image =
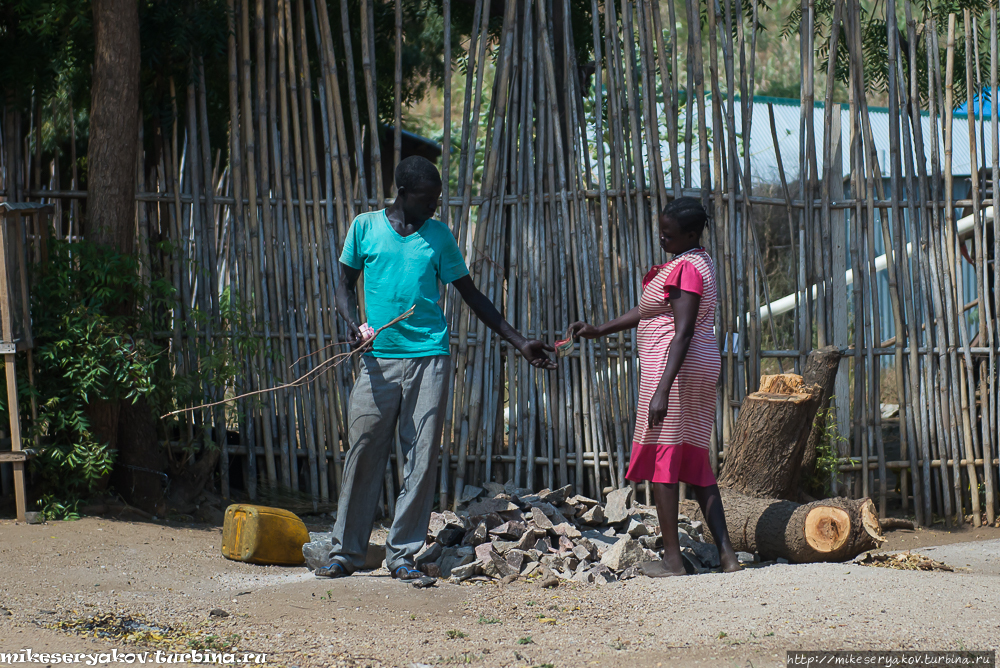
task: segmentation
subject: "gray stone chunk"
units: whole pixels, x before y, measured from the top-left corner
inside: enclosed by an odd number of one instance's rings
[[[552,527],[552,531],[557,535],[571,539],[580,538],[582,535],[580,531],[574,526],[566,521]]]
[[[593,570],[595,578],[595,582],[598,586],[613,583],[618,579],[613,572],[606,568],[602,570]]]
[[[490,534],[498,538],[509,540],[519,540],[528,528],[523,523],[508,521],[501,525],[490,531]]]
[[[505,577],[518,574],[519,570],[515,569],[509,564],[505,558],[494,551],[489,556],[493,565],[500,577]]]
[[[698,574],[707,572],[707,568],[704,568],[691,548],[682,548],[681,555],[684,562],[685,569],[688,574]]]
[[[553,523],[545,513],[540,509],[533,506],[531,523],[536,527],[544,531],[550,531],[553,527]]]
[[[330,565],[330,561],[329,554],[332,549],[332,544],[330,538],[331,533],[310,533],[311,542],[304,544],[302,550],[307,566],[310,570],[314,570],[325,567]]]
[[[468,533],[465,537],[464,543],[468,545],[477,546],[488,541],[488,529],[485,522],[480,522],[473,531]]]
[[[614,545],[617,539],[606,535],[596,530],[589,530],[582,532],[582,538],[590,541],[596,548],[598,556],[602,556],[612,545]]]
[[[494,549],[501,554],[506,554],[510,550],[516,548],[518,544],[516,541],[502,541],[494,540],[493,543]]]
[[[701,563],[708,568],[718,568],[721,564],[718,548],[713,544],[698,542],[694,542],[692,548]]]
[[[480,487],[470,485],[466,485],[463,489],[462,495],[459,503],[467,503],[476,499],[484,493],[484,489]]]
[[[466,580],[481,573],[481,565],[477,562],[469,562],[469,563],[458,566],[451,570],[449,570],[447,576],[442,568],[442,577],[450,577],[459,582]]]
[[[486,563],[489,558],[490,553],[494,551],[493,547],[491,543],[483,543],[475,547],[475,552],[476,560],[482,563]]]
[[[417,554],[414,560],[417,567],[419,568],[427,564],[438,561],[442,555],[443,549],[440,543],[433,542],[424,546]]]
[[[544,490],[538,494],[541,501],[557,506],[563,503],[568,496],[572,486],[567,485],[563,487],[555,490]]]
[[[442,513],[431,512],[428,528],[428,535],[436,540],[442,530],[449,529],[458,529],[464,531],[465,526],[461,518],[451,511],[446,511]]]
[[[600,562],[613,571],[621,571],[639,563],[651,560],[638,541],[629,536],[625,536],[604,553]]]
[[[593,507],[599,505],[599,501],[578,494],[568,499],[569,503],[577,505],[583,505],[588,507]]]
[[[627,532],[632,538],[639,538],[647,535],[650,533],[647,527],[639,518],[632,516],[629,520]]]
[[[629,515],[629,507],[632,497],[632,491],[631,487],[626,487],[614,491],[609,494],[605,508],[605,515],[608,523],[615,524],[624,521]]]
[[[560,536],[558,543],[558,550],[560,555],[568,553],[572,553],[575,546],[572,541],[564,536]]]
[[[520,573],[526,562],[526,553],[520,550],[512,549],[506,553],[505,557],[508,565],[518,573]]]
[[[483,483],[483,487],[490,496],[493,497],[499,494],[505,494],[506,490],[504,485],[490,481]]]
[[[519,540],[516,547],[521,550],[528,550],[533,548],[538,539],[535,535],[533,531],[526,531]]]
[[[605,516],[603,508],[599,505],[594,505],[584,512],[580,520],[585,524],[593,526],[602,524],[605,520]]]
[[[461,566],[472,563],[476,560],[474,551],[470,552],[462,551],[452,548],[450,548],[443,551],[439,564],[442,575],[445,578],[450,577],[452,570]]]
[[[737,557],[740,564],[751,564],[756,563],[757,560],[754,554],[746,552],[737,552]]]
[[[663,540],[662,535],[646,535],[639,539],[641,544],[646,548],[655,550],[662,549],[663,545]]]
[[[478,515],[484,515],[488,513],[495,513],[513,510],[517,510],[517,506],[508,499],[500,497],[487,499],[469,505],[468,510],[470,517],[474,517]]]
[[[456,545],[462,541],[466,533],[465,528],[447,527],[438,532],[435,541],[446,547],[450,547]]]

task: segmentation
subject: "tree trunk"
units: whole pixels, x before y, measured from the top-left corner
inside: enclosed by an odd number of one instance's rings
[[[138,6],[136,0],[93,0],[93,11],[95,46],[88,155],[88,215],[85,228],[88,240],[96,244],[111,246],[125,255],[134,251],[135,224],[135,203],[137,139],[139,131],[140,49]]]
[[[140,397],[136,402],[125,400],[118,404],[117,440],[121,446],[111,479],[115,489],[132,505],[146,512],[163,517],[167,513],[164,498],[167,480],[167,458],[162,448],[158,447],[154,421],[151,410],[145,398]],[[154,448],[136,447],[140,444],[153,444]]]
[[[750,497],[728,489],[722,489],[722,499],[731,540],[734,550],[760,554],[762,560],[782,558],[794,563],[835,562],[849,559],[864,551],[877,548],[884,541],[874,505],[870,499],[852,500],[844,498],[832,498],[801,505],[791,501]],[[700,511],[695,511],[693,516],[703,521]]]
[[[821,387],[821,393],[820,402],[816,417],[804,451],[800,475],[803,480],[808,480],[814,471],[817,457],[817,447],[824,439],[827,427],[827,413],[835,387],[836,378],[841,357],[839,350],[836,346],[829,346],[813,352],[808,358],[803,373],[803,382],[808,385],[815,384]]]
[[[137,0],[93,0],[95,52],[91,97],[87,182],[88,187],[87,216],[84,229],[87,240],[126,255],[135,253],[136,217],[135,193],[140,111],[140,39]],[[119,453],[116,468],[112,475],[118,490],[130,503],[152,512],[162,512],[162,476],[151,471],[164,471],[163,454],[157,440],[149,407],[145,401],[134,403],[98,399],[90,402],[87,413],[96,436]],[[128,314],[137,307],[134,303],[109,305],[118,314]]]
[[[730,444],[726,447],[724,466],[719,481],[720,487],[726,487],[745,495],[762,498],[797,499],[801,463],[815,413],[819,405],[821,389],[817,386],[806,386],[795,373],[761,377],[761,390],[749,395],[743,402]]]

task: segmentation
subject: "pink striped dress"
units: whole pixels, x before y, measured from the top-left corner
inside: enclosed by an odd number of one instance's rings
[[[717,293],[714,263],[706,251],[699,248],[678,255],[666,264],[652,268],[645,278],[639,307],[641,318],[638,328],[638,349],[640,364],[639,398],[630,464],[626,477],[630,480],[669,483],[684,482],[698,486],[708,486],[717,483],[710,466],[709,449],[716,408],[716,388],[721,366],[721,357],[713,330]],[[663,374],[674,333],[674,315],[668,297],[668,289],[673,286],[701,296],[693,339],[670,392],[667,417],[659,426],[648,428],[648,405]]]

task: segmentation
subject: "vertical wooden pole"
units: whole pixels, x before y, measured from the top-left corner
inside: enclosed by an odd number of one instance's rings
[[[10,310],[10,295],[8,282],[10,274],[7,264],[8,258],[8,220],[9,212],[0,211],[0,322],[3,342],[13,348],[12,317]],[[3,354],[6,375],[8,411],[12,454],[22,452],[21,439],[20,420],[15,362],[17,354],[12,350]],[[26,521],[25,461],[12,461],[17,521],[22,522]],[[20,215],[14,214],[14,234],[19,229]],[[17,165],[8,162],[8,175],[17,170]],[[12,180],[9,176],[7,184],[11,189]]]

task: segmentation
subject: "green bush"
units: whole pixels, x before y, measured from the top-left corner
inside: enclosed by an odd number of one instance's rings
[[[36,437],[44,439],[46,449],[30,464],[40,486],[42,510],[49,516],[74,517],[78,501],[91,493],[111,470],[115,454],[92,431],[86,408],[93,401],[135,400],[154,392],[155,365],[165,357],[166,347],[152,339],[153,314],[169,308],[173,290],[165,281],[142,282],[137,259],[84,242],[72,243],[50,240],[48,262],[33,267],[31,311],[34,346],[34,387],[29,386],[25,359],[20,361],[19,399],[26,442]],[[37,419],[30,420],[32,392],[37,403]],[[3,400],[2,410],[6,415],[7,407]]]

